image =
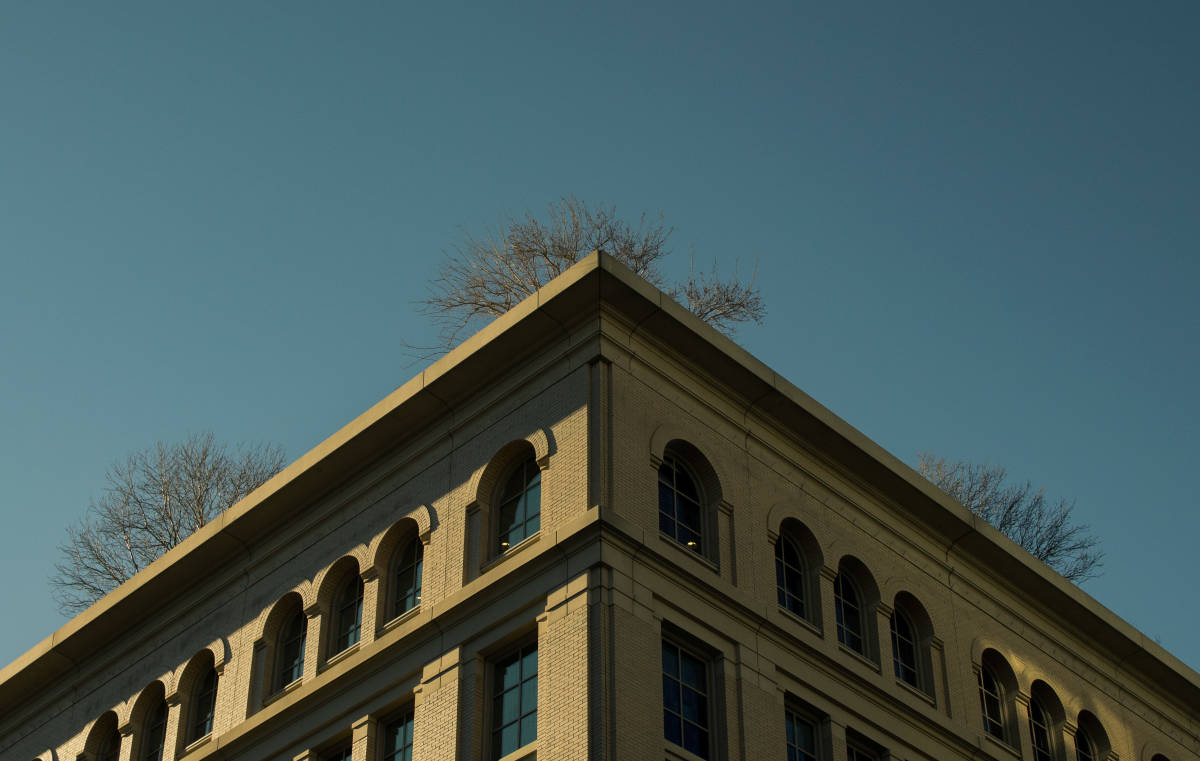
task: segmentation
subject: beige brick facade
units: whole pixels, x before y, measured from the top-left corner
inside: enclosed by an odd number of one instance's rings
[[[99,761],[102,744],[117,732],[121,761],[143,761],[153,709],[167,705],[163,761],[324,759],[348,747],[352,761],[382,761],[395,720],[411,714],[413,757],[419,761],[494,761],[496,662],[537,643],[536,738],[504,760],[697,759],[664,737],[664,641],[705,665],[709,758],[729,761],[785,759],[786,716],[796,715],[817,729],[817,759],[846,761],[849,747],[890,759],[1035,759],[1029,716],[1031,700],[1047,710],[1053,759],[1072,759],[1081,726],[1100,756],[1125,761],[1200,759],[1200,676],[947,498],[879,447],[606,256],[593,255],[358,418],[213,523],[0,672],[0,759],[22,761]],[[699,484],[703,537],[695,552],[660,531],[658,473],[665,462],[680,462]],[[497,544],[498,493],[513,466],[530,459],[541,473],[540,529],[503,551]],[[795,542],[803,564],[803,617],[778,603],[775,549],[781,538]],[[839,642],[835,596],[839,575],[854,582],[863,611],[862,653]],[[340,591],[356,575],[362,579],[362,628],[358,643],[334,653]],[[414,541],[424,550],[420,605],[403,612],[396,603],[396,561]],[[892,613],[911,619],[917,641],[916,687],[897,678],[892,649]],[[299,614],[306,634],[301,678],[278,684],[286,628]],[[1002,738],[986,731],[978,687],[982,668],[1000,684]],[[200,683],[213,668],[219,676],[212,732],[194,738]]]

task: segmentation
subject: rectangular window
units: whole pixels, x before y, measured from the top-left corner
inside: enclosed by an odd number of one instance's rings
[[[498,759],[536,740],[537,736],[537,672],[538,662],[537,645],[535,641],[494,662],[492,677],[492,760]]]
[[[351,745],[347,744],[325,754],[320,757],[322,761],[351,761],[352,749]]]
[[[384,728],[383,746],[384,752],[383,761],[412,761],[413,747],[413,730],[414,716],[413,709],[409,708],[400,715],[385,723]]]
[[[786,728],[786,744],[788,761],[817,761],[818,755],[817,727],[813,721],[804,715],[789,709],[785,712]]]
[[[704,759],[710,758],[710,721],[708,664],[704,658],[665,639],[662,643],[664,736],[666,740],[683,748]]]

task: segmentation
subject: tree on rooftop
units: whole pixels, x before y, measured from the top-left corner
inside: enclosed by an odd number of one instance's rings
[[[1048,500],[1041,488],[1035,489],[1028,480],[1024,484],[1007,482],[1007,472],[1003,467],[978,465],[965,461],[949,461],[926,452],[919,454],[918,471],[942,490],[1069,580],[1076,583],[1098,576],[1103,557],[1098,538],[1089,533],[1090,526],[1073,521],[1074,503],[1064,499]]]
[[[212,432],[193,435],[181,442],[166,444],[160,442],[111,465],[105,475],[107,484],[100,497],[93,500],[82,519],[67,528],[67,541],[59,547],[61,557],[49,582],[61,612],[74,613],[83,610],[141,570],[279,472],[286,462],[283,450],[275,445],[251,445],[231,451],[227,445],[217,442]]]
[[[465,332],[503,314],[592,251],[599,250],[609,254],[677,300],[703,320],[728,335],[741,323],[761,323],[766,311],[753,277],[745,281],[736,273],[723,279],[714,266],[708,274],[691,271],[685,281],[669,284],[660,269],[661,260],[670,253],[666,243],[674,229],[666,226],[661,214],[655,219],[642,214],[636,227],[617,217],[615,207],[591,207],[570,195],[549,206],[544,220],[528,213],[522,218],[511,218],[479,238],[465,232],[463,240],[446,253],[422,307],[439,328],[439,345],[426,353],[435,355],[451,349]]]

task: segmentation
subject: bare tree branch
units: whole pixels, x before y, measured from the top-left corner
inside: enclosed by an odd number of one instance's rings
[[[258,444],[231,450],[207,431],[175,444],[159,443],[113,464],[106,474],[107,485],[99,498],[92,501],[83,517],[67,529],[67,539],[59,548],[62,556],[50,581],[54,597],[63,613],[80,612],[162,555],[281,470],[286,462],[283,451],[279,446]]]
[[[1099,548],[1100,540],[1089,532],[1089,525],[1073,523],[1074,502],[1047,500],[1042,489],[1034,489],[1031,483],[1011,484],[1006,482],[1007,474],[1003,467],[973,464],[965,461],[950,462],[926,452],[918,454],[918,471],[933,483],[1070,581],[1078,583],[1099,575],[1104,553]]]
[[[421,308],[440,328],[437,347],[408,347],[428,359],[450,350],[464,333],[507,311],[595,249],[606,252],[683,303],[687,308],[726,334],[732,332],[738,323],[749,321],[761,323],[766,311],[753,278],[743,283],[736,274],[729,280],[721,280],[715,268],[707,275],[693,273],[679,286],[666,286],[658,264],[669,252],[666,241],[674,230],[666,226],[661,214],[655,220],[642,213],[636,228],[617,217],[615,207],[592,208],[570,195],[549,206],[544,221],[528,213],[522,219],[509,219],[479,239],[466,232],[462,241],[446,254]]]

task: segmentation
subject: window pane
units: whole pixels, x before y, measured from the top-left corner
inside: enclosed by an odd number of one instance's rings
[[[695,689],[703,691],[706,690],[705,669],[705,664],[697,658],[686,652],[681,652],[682,670],[682,682],[686,685]]]
[[[682,717],[702,727],[707,727],[708,706],[706,696],[693,690],[686,689],[682,690]]]
[[[537,719],[536,713],[525,716],[521,721],[520,726],[520,741],[521,745],[527,744],[537,739],[536,721]]]
[[[706,759],[708,758],[708,733],[705,731],[689,723],[685,722],[683,728],[684,736],[683,747],[700,757]]]
[[[676,678],[679,677],[679,650],[665,641],[662,648],[663,656],[663,667],[664,673]]]
[[[677,714],[681,713],[681,703],[678,682],[664,673],[663,681],[664,709]]]
[[[664,710],[664,735],[666,740],[677,745],[682,745],[682,725],[679,717]]]

